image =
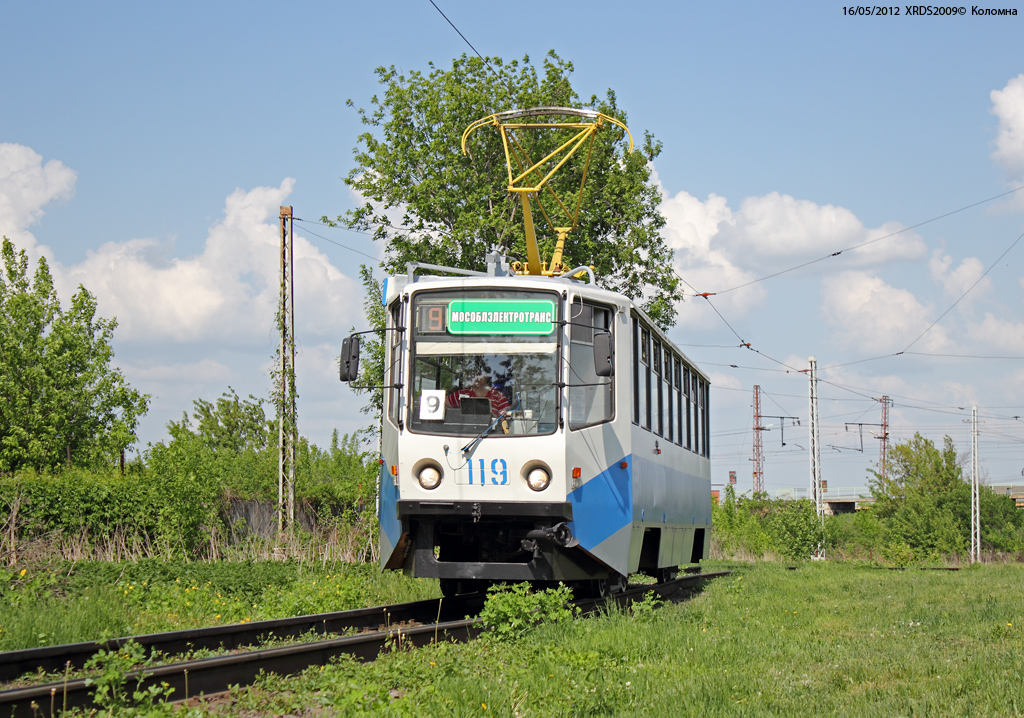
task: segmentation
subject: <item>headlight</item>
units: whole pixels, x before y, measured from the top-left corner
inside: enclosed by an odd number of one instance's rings
[[[435,489],[441,482],[442,477],[439,469],[433,466],[428,465],[421,469],[418,476],[418,480],[422,488],[429,490]]]
[[[546,470],[538,467],[531,470],[526,477],[527,483],[530,488],[535,491],[543,491],[549,484],[550,480],[550,476]]]

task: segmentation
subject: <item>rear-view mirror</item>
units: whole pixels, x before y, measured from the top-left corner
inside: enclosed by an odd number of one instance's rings
[[[343,340],[339,364],[339,380],[350,382],[358,378],[359,353],[359,336],[353,335]]]

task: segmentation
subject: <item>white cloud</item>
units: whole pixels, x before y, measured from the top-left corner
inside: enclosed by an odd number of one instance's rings
[[[704,202],[683,191],[662,201],[661,210],[666,218],[665,239],[675,251],[676,270],[698,292],[728,290],[768,274],[835,251],[885,237],[862,248],[846,252],[839,260],[844,268],[874,266],[905,259],[919,259],[926,253],[925,242],[912,231],[888,239],[903,228],[892,221],[876,228],[867,228],[850,210],[832,205],[821,205],[777,192],[742,200],[739,209],[734,211],[726,198],[711,193]],[[712,301],[729,313],[744,312],[761,302],[766,294],[765,285],[759,284],[723,294]],[[718,320],[700,301],[692,301],[680,308],[682,320],[692,319],[703,310],[702,325]]]
[[[762,268],[766,259],[775,267],[789,266],[795,261],[818,258],[835,251],[892,235],[902,228],[898,223],[891,222],[870,230],[848,209],[829,204],[821,205],[776,192],[762,196],[743,199],[732,226],[724,228],[721,240],[737,261],[744,260]],[[843,254],[844,267],[874,265],[902,259],[917,259],[924,255],[925,244],[917,234],[907,232]]]
[[[723,249],[716,246],[716,239],[722,228],[734,225],[735,219],[725,198],[712,194],[704,202],[682,191],[662,202],[661,211],[666,218],[665,237],[668,245],[675,250],[675,269],[687,283],[697,291],[708,291],[737,286],[756,279],[755,274],[738,266]],[[724,311],[732,313],[746,311],[764,298],[765,290],[759,284],[711,300]],[[702,299],[690,299],[680,307],[680,324],[692,326],[696,324],[707,326],[720,321]]]
[[[124,371],[138,381],[154,384],[166,382],[177,382],[184,383],[226,385],[232,380],[232,370],[222,363],[213,359],[205,358],[197,361],[189,361],[173,364],[148,364],[139,366],[129,365],[124,366]]]
[[[957,299],[979,282],[972,292],[971,297],[976,297],[992,287],[991,280],[987,277],[980,281],[984,272],[984,267],[980,259],[974,257],[964,258],[956,268],[952,270],[953,260],[951,256],[943,254],[942,250],[935,250],[929,262],[929,269],[932,279],[939,283],[943,286],[946,296],[951,299]]]
[[[56,160],[46,162],[29,147],[0,143],[0,231],[29,253],[32,260],[46,255],[60,296],[66,301],[81,283],[97,297],[101,317],[116,316],[120,324],[115,334],[116,361],[132,384],[153,397],[150,411],[141,424],[142,442],[162,437],[167,420],[179,418],[197,396],[213,400],[231,384],[242,395],[266,396],[269,388],[268,365],[278,341],[274,324],[279,290],[279,251],[278,210],[292,191],[294,180],[286,179],[278,186],[236,191],[226,198],[223,218],[210,228],[201,252],[193,256],[175,256],[173,242],[143,237],[108,242],[89,251],[82,262],[68,266],[54,260],[52,250],[38,243],[28,228],[42,217],[48,203],[72,197],[77,174]],[[343,272],[298,231],[294,244],[295,309],[301,424],[320,432],[314,439],[323,443],[334,425],[350,433],[367,422],[355,409],[363,402],[337,381],[334,359],[341,337],[353,325],[363,328],[361,286],[348,265]]]
[[[1003,351],[1019,355],[1024,353],[1024,323],[1011,321],[995,317],[992,313],[986,313],[984,320],[979,324],[972,325],[968,330],[968,335],[972,341],[982,344],[996,351]]]
[[[977,388],[972,384],[956,381],[949,380],[938,383],[943,391],[940,396],[948,397],[943,400],[952,405],[965,408],[979,404],[979,393]]]
[[[278,187],[261,187],[248,191],[238,189],[226,199],[224,218],[210,229],[203,251],[194,257],[167,257],[168,246],[152,238],[107,243],[89,253],[82,263],[68,267],[56,266],[53,273],[65,297],[80,283],[97,296],[103,316],[117,316],[121,341],[138,342],[167,341],[181,343],[212,341],[221,346],[262,345],[273,331],[279,288],[279,250],[278,209],[292,190],[295,180],[287,179]],[[325,255],[301,236],[296,236],[294,246],[296,336],[336,336],[354,322],[362,300],[358,283],[332,265]]]
[[[50,160],[44,164],[40,155],[28,147],[11,143],[0,143],[0,233],[15,242],[19,249],[24,249],[34,256],[38,254],[35,238],[27,229],[43,216],[43,208],[53,201],[69,199],[73,195],[77,174],[57,160]]]
[[[871,353],[885,353],[901,351],[934,321],[931,310],[921,304],[912,292],[890,286],[878,277],[859,271],[847,271],[824,280],[822,291],[823,300],[822,313],[826,323],[833,328],[833,342],[842,349],[855,350],[858,354]],[[948,348],[950,342],[946,331],[940,324],[928,331],[913,347],[919,351],[937,351]]]
[[[992,155],[993,159],[1004,168],[1011,179],[1017,181],[1024,179],[1024,73],[1010,80],[1002,90],[993,90],[990,94],[992,105],[991,112],[999,118],[998,136],[995,141],[995,149]]]

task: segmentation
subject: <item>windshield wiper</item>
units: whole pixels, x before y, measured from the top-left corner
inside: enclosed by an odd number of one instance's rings
[[[500,422],[510,413],[519,409],[521,402],[521,395],[517,393],[516,397],[517,401],[515,406],[511,406],[503,411],[486,427],[473,439],[466,446],[462,447],[461,452],[464,456],[471,451],[480,440],[494,431]]]

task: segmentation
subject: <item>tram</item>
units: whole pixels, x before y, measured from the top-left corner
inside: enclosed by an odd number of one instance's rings
[[[492,582],[564,582],[597,594],[624,589],[628,575],[640,572],[668,581],[682,566],[708,558],[711,523],[708,378],[629,297],[598,287],[592,269],[535,262],[535,249],[526,272],[496,250],[489,253],[483,273],[411,262],[406,274],[385,279],[385,386],[381,435],[379,505],[381,566],[414,576],[439,578],[445,595],[474,591]],[[353,336],[342,344],[341,379],[356,379],[359,341]]]

